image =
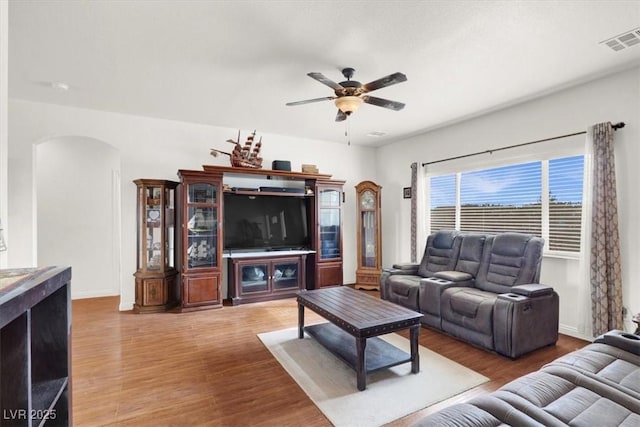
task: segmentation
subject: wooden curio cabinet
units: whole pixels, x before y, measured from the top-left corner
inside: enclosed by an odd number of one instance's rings
[[[222,183],[222,174],[197,171],[180,170],[178,174],[180,178],[179,192],[181,237],[180,241],[181,301],[181,310],[186,311],[222,307],[221,279],[222,273],[221,266],[222,242],[221,227]]]
[[[164,311],[178,304],[177,273],[175,266],[176,247],[175,220],[176,187],[179,183],[171,181],[148,179],[139,179],[134,181],[137,187],[137,270],[135,274],[135,302],[132,310],[137,313],[144,313]]]
[[[315,196],[316,234],[314,239],[316,252],[314,257],[315,268],[308,269],[315,274],[307,287],[318,289],[324,287],[342,285],[343,281],[342,213],[343,195],[343,189],[344,181],[328,180],[316,180],[315,185]]]
[[[356,185],[357,230],[357,260],[356,281],[355,288],[368,290],[379,289],[379,285],[382,265],[381,252],[381,187],[370,181],[364,181]]]

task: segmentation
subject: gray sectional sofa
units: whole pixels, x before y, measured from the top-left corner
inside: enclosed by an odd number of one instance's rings
[[[494,392],[487,395],[474,398],[467,402],[453,405],[415,422],[411,427],[489,427],[509,425],[516,426],[579,426],[599,427],[620,426],[626,427],[640,426],[640,336],[615,330],[606,333],[587,346],[557,359],[537,371],[512,381]]]
[[[424,325],[435,328],[470,343],[512,358],[545,346],[555,344],[558,337],[559,297],[551,286],[539,284],[539,280],[544,240],[538,237],[517,233],[486,234],[462,233],[452,230],[435,232],[428,237],[423,257],[420,264],[395,264],[392,268],[384,269],[381,278],[381,297],[424,314],[422,321]]]

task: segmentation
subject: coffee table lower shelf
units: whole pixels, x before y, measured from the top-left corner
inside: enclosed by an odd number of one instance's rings
[[[322,323],[314,325],[307,326],[303,328],[308,334],[357,372],[357,349],[356,338],[332,323]],[[382,369],[406,363],[411,362],[411,355],[380,338],[376,337],[366,339],[365,358],[365,372],[370,373]]]

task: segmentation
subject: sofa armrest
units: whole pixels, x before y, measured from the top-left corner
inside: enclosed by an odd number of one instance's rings
[[[595,339],[594,343],[602,343],[613,346],[637,355],[640,355],[640,336],[635,334],[629,333],[619,330],[612,330]]]
[[[380,294],[382,299],[388,300],[390,296],[389,291],[387,284],[387,280],[390,276],[395,275],[417,275],[419,264],[403,263],[399,263],[397,264],[393,264],[393,268],[383,268],[380,277]]]
[[[460,282],[456,282],[436,277],[422,278],[419,283],[420,290],[418,295],[420,311],[424,313],[439,317],[441,312],[441,294],[447,289],[453,287],[469,287],[472,285],[472,281]]]
[[[558,340],[559,317],[559,298],[556,292],[552,291],[547,293],[533,297],[517,294],[513,292],[498,295],[494,305],[493,316],[493,326],[494,350],[498,353],[511,358],[515,358],[528,352],[544,346],[553,344]]]
[[[416,275],[418,271],[419,266],[418,264],[403,263],[393,264],[392,268],[386,268],[382,270],[390,274]]]
[[[434,277],[446,280],[453,282],[459,282],[468,281],[474,278],[470,273],[455,271],[441,271],[434,273]]]
[[[551,294],[555,291],[551,286],[540,284],[525,284],[523,285],[516,285],[511,288],[511,292],[516,294],[521,295],[528,297],[536,297]]]

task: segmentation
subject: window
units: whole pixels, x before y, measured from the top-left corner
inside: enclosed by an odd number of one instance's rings
[[[584,162],[583,156],[574,156],[445,175],[431,176],[429,182],[430,231],[456,228],[462,231],[495,233],[509,231],[522,232],[544,237],[549,251],[580,252],[583,168]]]
[[[579,156],[569,157],[549,160],[549,250],[580,252],[580,247],[581,226],[582,214],[583,182],[584,156]]]
[[[443,176],[435,176],[431,178],[431,189],[430,193],[431,201],[431,226],[432,230],[450,229],[455,229],[456,209],[456,175],[445,175]]]
[[[497,232],[512,231],[518,231],[541,236],[541,161],[523,164],[463,173],[461,174],[460,193],[460,230],[465,231]]]

